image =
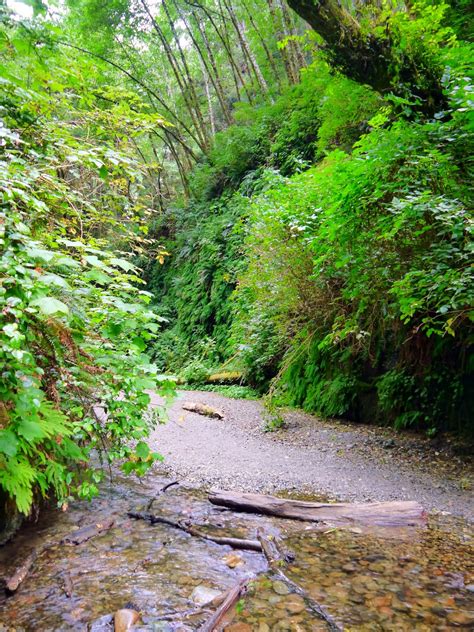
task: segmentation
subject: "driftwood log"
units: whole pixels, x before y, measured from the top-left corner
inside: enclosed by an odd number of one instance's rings
[[[87,541],[105,531],[107,531],[114,525],[114,519],[108,518],[94,524],[83,527],[65,536],[60,542],[60,544],[70,544],[77,545]]]
[[[220,411],[200,402],[186,402],[182,404],[182,408],[187,411],[210,417],[210,418],[223,419],[225,415]]]
[[[367,503],[318,503],[278,498],[274,496],[246,493],[215,491],[209,495],[209,501],[213,504],[226,507],[232,510],[264,514],[284,518],[315,522],[323,522],[339,526],[350,526],[356,524],[371,526],[394,527],[406,527],[419,526],[425,523],[426,517],[423,509],[419,503],[412,501],[398,501]]]
[[[13,575],[7,580],[5,585],[6,587],[7,593],[13,593],[17,590],[20,585],[28,575],[36,560],[40,553],[40,550],[34,550],[15,571]]]
[[[235,538],[233,537],[214,536],[201,531],[193,526],[180,521],[174,521],[164,517],[142,512],[136,512],[130,511],[127,516],[137,519],[149,521],[152,524],[164,524],[183,531],[193,536],[208,540],[220,545],[227,545],[236,549],[251,550],[261,552],[261,543],[257,540]]]

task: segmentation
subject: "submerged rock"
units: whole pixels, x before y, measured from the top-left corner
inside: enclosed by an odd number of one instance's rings
[[[114,616],[114,632],[126,632],[131,629],[138,620],[140,616],[136,610],[128,609],[121,609],[116,612]]]
[[[190,597],[193,602],[199,605],[205,605],[211,603],[215,599],[221,595],[221,591],[212,588],[205,585],[198,585],[193,591]]]
[[[114,628],[113,616],[112,614],[108,614],[102,616],[91,623],[88,627],[88,632],[113,632]]]

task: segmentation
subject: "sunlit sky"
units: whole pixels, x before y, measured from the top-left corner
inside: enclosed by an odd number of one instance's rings
[[[21,17],[29,18],[33,16],[33,11],[32,7],[20,1],[16,0],[7,0],[6,5],[14,12]]]

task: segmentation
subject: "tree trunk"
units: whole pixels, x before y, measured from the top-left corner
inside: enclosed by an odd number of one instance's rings
[[[350,526],[356,523],[372,526],[394,527],[419,526],[425,524],[425,515],[423,509],[417,502],[409,501],[399,501],[368,503],[316,503],[285,499],[265,495],[246,493],[215,491],[208,496],[211,503],[235,510],[272,515],[280,517],[315,522],[324,522],[344,526]]]
[[[416,58],[407,54],[395,53],[390,32],[383,35],[374,35],[374,29],[364,32],[356,18],[337,0],[288,0],[289,6],[313,27],[325,41],[332,63],[339,68],[349,77],[363,84],[367,84],[382,93],[391,91],[402,96],[416,96],[421,98],[423,102],[420,109],[432,113],[444,103],[441,85],[441,78],[436,71],[423,67],[423,87],[418,86],[418,76],[420,72]],[[396,77],[393,68],[400,68]]]

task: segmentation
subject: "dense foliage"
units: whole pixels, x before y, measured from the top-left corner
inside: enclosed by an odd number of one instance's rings
[[[37,56],[28,55],[32,34],[5,19],[2,31],[2,78],[0,86],[1,141],[0,182],[1,193],[0,326],[0,485],[22,513],[28,513],[36,495],[47,496],[51,491],[61,504],[73,496],[91,497],[102,474],[99,461],[94,467],[91,455],[97,450],[107,462],[120,458],[126,471],[144,472],[156,457],[144,441],[154,418],[144,416],[150,399],[144,390],[156,387],[156,369],[143,353],[149,340],[157,334],[158,318],[150,308],[150,294],[142,289],[137,269],[120,250],[141,249],[146,242],[144,220],[149,214],[140,168],[128,150],[129,139],[144,133],[158,119],[137,115],[131,123],[126,97],[121,93],[121,105],[104,110],[99,101],[97,80],[82,59],[73,67],[56,48],[43,48]],[[116,90],[103,84],[100,93],[118,97]]]
[[[173,371],[190,361],[183,373],[198,371],[200,380],[222,361],[241,372],[247,382],[265,391],[270,386],[275,402],[294,404],[328,415],[437,430],[450,427],[470,432],[472,411],[472,240],[472,111],[471,46],[456,39],[446,22],[444,6],[421,6],[419,18],[407,24],[402,15],[393,18],[405,38],[400,44],[405,50],[424,34],[427,46],[422,61],[439,74],[444,108],[427,115],[419,111],[421,103],[391,94],[384,96],[343,76],[320,56],[303,72],[300,85],[286,90],[273,104],[239,110],[238,123],[218,135],[206,161],[195,168],[192,181],[195,198],[207,201],[207,214],[188,205],[173,233],[176,243],[187,243],[192,255],[192,265],[172,253],[167,269],[155,269],[151,288],[165,278],[168,289],[165,293],[175,311],[168,333],[180,355],[171,365]],[[190,308],[194,324],[192,332],[178,325],[182,314],[188,323]],[[223,337],[218,323],[231,324],[231,338]],[[211,354],[200,351],[203,337]],[[196,270],[206,270],[206,275],[194,277]]]
[[[253,395],[248,386],[270,395],[270,408],[286,403],[326,414],[428,429],[470,429],[472,414],[472,177],[473,113],[472,51],[465,2],[377,3],[289,2],[296,14],[281,0],[164,0],[158,4],[140,0],[69,0],[56,12],[54,3],[32,2],[32,20],[21,20],[1,8],[0,159],[1,216],[0,322],[0,491],[25,514],[38,496],[54,495],[61,504],[74,495],[93,496],[102,473],[92,460],[97,453],[106,463],[119,458],[125,471],[143,473],[157,457],[144,441],[154,421],[147,392],[160,381],[157,371],[179,374],[181,381]],[[161,392],[171,392],[165,379]]]

